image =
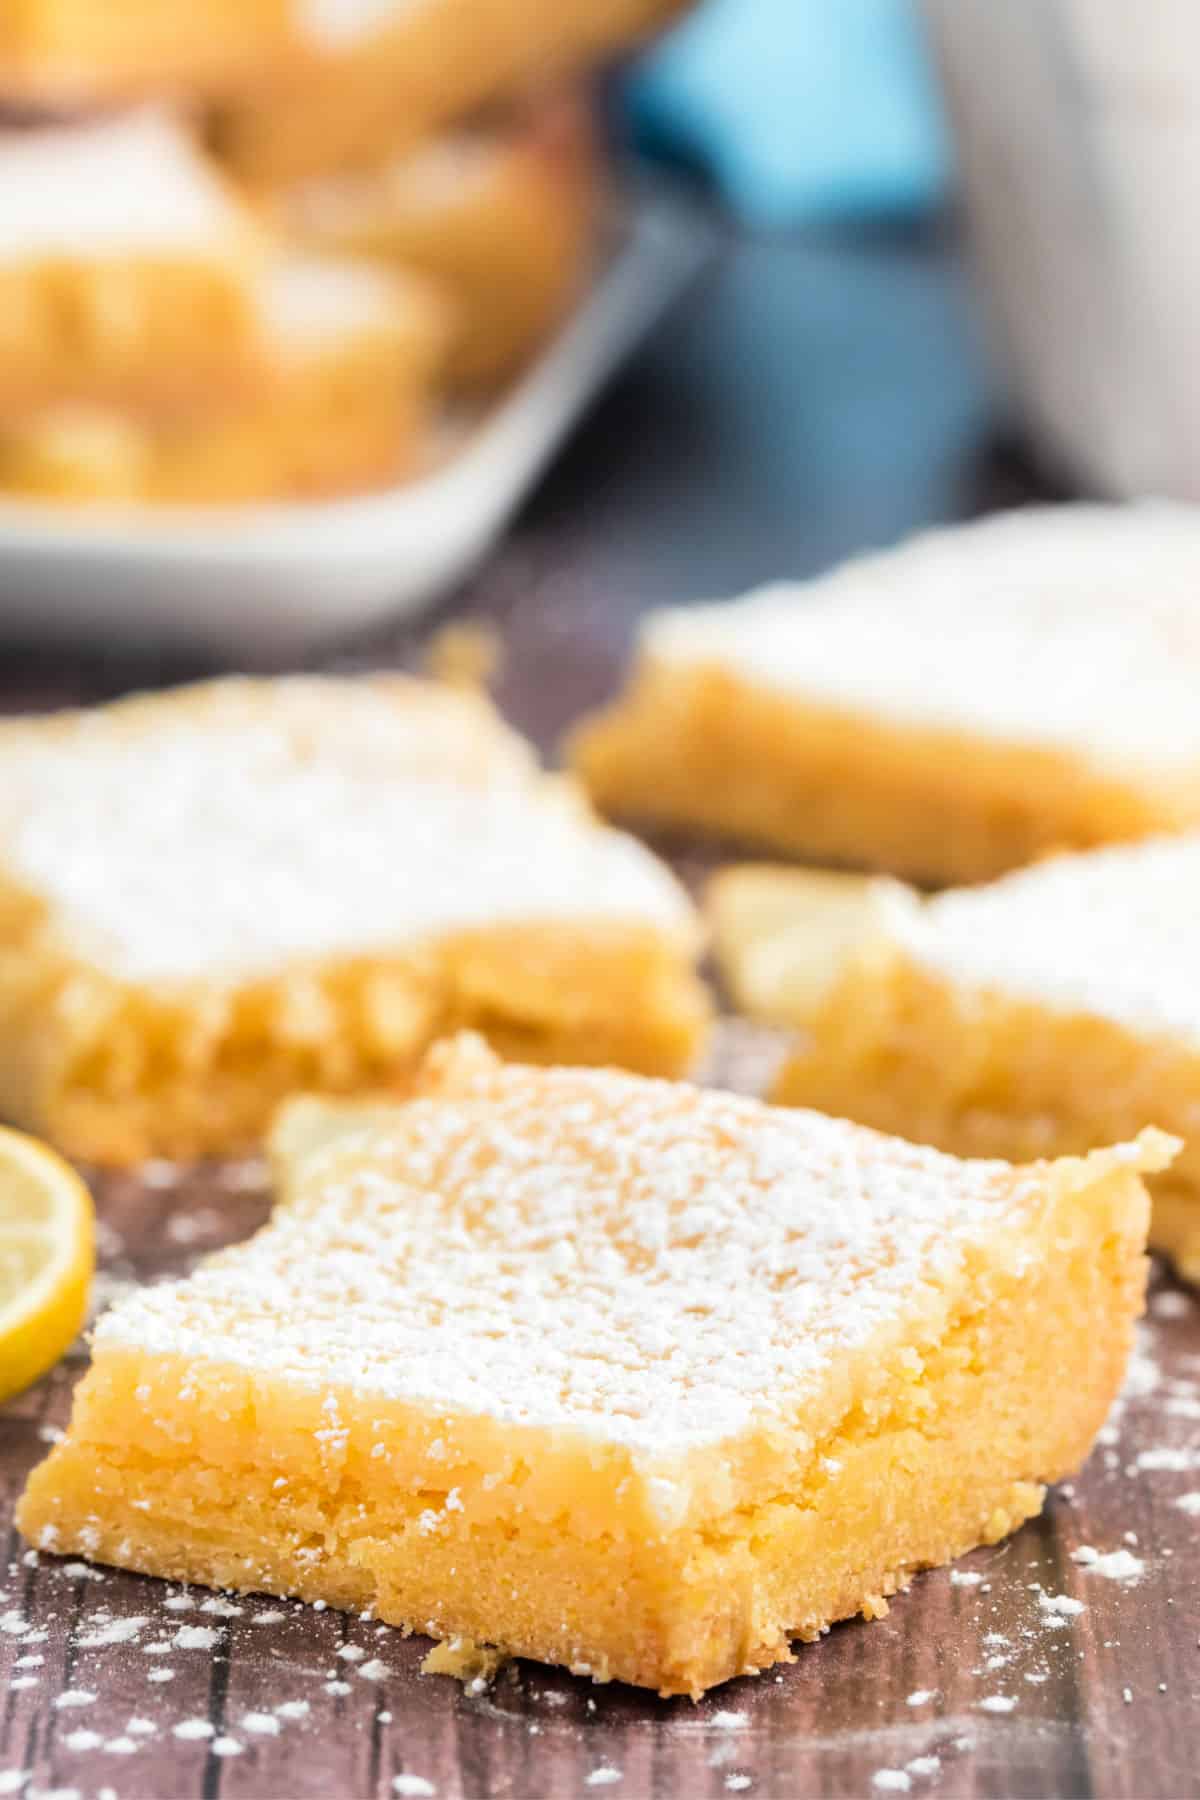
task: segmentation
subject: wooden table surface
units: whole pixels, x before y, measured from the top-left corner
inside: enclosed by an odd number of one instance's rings
[[[1200,1305],[1159,1271],[1129,1391],[1084,1472],[1011,1541],[919,1578],[882,1622],[841,1626],[779,1673],[729,1685],[697,1706],[517,1664],[481,1695],[417,1672],[427,1644],[376,1625],[279,1601],[221,1598],[29,1553],[9,1530],[0,1567],[0,1794],[140,1800],[353,1800],[398,1795],[650,1798],[920,1795],[1162,1798],[1200,1794]],[[994,416],[954,255],[936,243],[733,244],[592,416],[510,538],[456,607],[498,621],[509,653],[499,696],[511,717],[549,749],[567,721],[612,687],[635,614],[649,603],[735,590],[761,578],[816,569],[847,550],[1035,491],[1026,469],[991,443]],[[118,1283],[182,1271],[203,1251],[245,1235],[265,1216],[260,1171],[247,1166],[99,1181],[107,1293]],[[201,672],[157,657],[152,648],[115,645],[52,653],[14,646],[0,650],[0,709],[62,704]],[[64,1421],[83,1351],[0,1414],[0,1519],[7,1520],[24,1475]],[[332,651],[313,666],[384,666],[412,660],[422,634],[407,629]],[[733,1026],[723,1072],[745,1077],[755,1047]]]

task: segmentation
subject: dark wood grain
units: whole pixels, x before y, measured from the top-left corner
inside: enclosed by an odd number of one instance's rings
[[[733,1684],[696,1707],[518,1664],[480,1696],[417,1672],[426,1644],[367,1622],[268,1600],[239,1600],[231,1617],[201,1610],[208,1596],[30,1554],[8,1530],[0,1576],[0,1768],[28,1778],[7,1791],[160,1800],[382,1800],[406,1774],[451,1797],[606,1795],[673,1800],[722,1795],[844,1797],[903,1791],[941,1796],[1097,1796],[1097,1800],[1200,1794],[1200,1581],[1196,1555],[1200,1518],[1175,1503],[1200,1487],[1200,1307],[1160,1274],[1130,1397],[1079,1479],[1051,1496],[1044,1516],[1007,1543],[966,1559],[957,1580],[944,1570],[921,1577],[882,1622],[841,1626],[779,1673]],[[815,569],[856,546],[888,541],[911,527],[1039,491],[1022,459],[992,446],[995,412],[954,255],[936,242],[735,245],[593,415],[506,544],[454,608],[498,622],[509,654],[499,696],[510,716],[548,749],[574,715],[612,687],[634,619],[646,605]],[[157,1279],[255,1228],[267,1203],[255,1169],[99,1181],[106,1265],[114,1279]],[[85,645],[71,658],[13,645],[0,654],[0,708],[59,705],[202,672],[137,645]],[[7,1521],[24,1475],[65,1418],[81,1352],[0,1414],[0,1521]],[[331,650],[320,666],[391,666],[419,656],[424,632],[406,628]],[[1112,1581],[1071,1561],[1080,1545],[1135,1553],[1146,1565],[1136,1582]],[[714,1074],[744,1078],[753,1061],[736,1029]],[[107,1623],[138,1619],[129,1641],[86,1646]],[[187,1626],[217,1631],[212,1650],[171,1644]],[[1048,1614],[1041,1593],[1081,1600],[1077,1615]],[[1165,1449],[1184,1467],[1138,1467],[1138,1456]],[[55,1707],[63,1689],[97,1695],[85,1706]],[[175,1727],[197,1719],[213,1738],[177,1737]],[[377,1681],[357,1673],[372,1658],[386,1665]]]

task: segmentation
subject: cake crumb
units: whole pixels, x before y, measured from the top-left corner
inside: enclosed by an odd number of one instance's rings
[[[472,1687],[477,1683],[488,1684],[509,1659],[506,1653],[496,1648],[478,1644],[468,1637],[456,1636],[432,1646],[420,1665],[420,1673],[428,1675],[446,1675]]]
[[[979,1703],[981,1709],[989,1712],[1001,1714],[1013,1711],[1017,1704],[1015,1697],[1004,1695],[985,1696]]]

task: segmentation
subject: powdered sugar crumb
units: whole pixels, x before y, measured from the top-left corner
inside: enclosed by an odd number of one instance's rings
[[[1082,1545],[1071,1553],[1071,1559],[1088,1573],[1119,1581],[1133,1581],[1141,1576],[1145,1568],[1145,1562],[1125,1548],[1102,1554],[1090,1545]]]
[[[175,1633],[171,1641],[171,1647],[183,1650],[197,1649],[202,1650],[212,1650],[220,1640],[222,1628],[206,1626],[182,1626]]]
[[[132,1642],[150,1621],[145,1615],[95,1624],[94,1628],[77,1639],[78,1649],[91,1649]]]

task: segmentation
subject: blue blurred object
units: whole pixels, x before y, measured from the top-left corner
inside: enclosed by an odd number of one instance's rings
[[[948,140],[912,0],[708,0],[644,59],[631,76],[627,92],[636,138],[641,148],[687,159],[704,169],[739,217],[758,226],[776,227],[843,217],[919,215],[936,208],[946,195],[949,173]]]

